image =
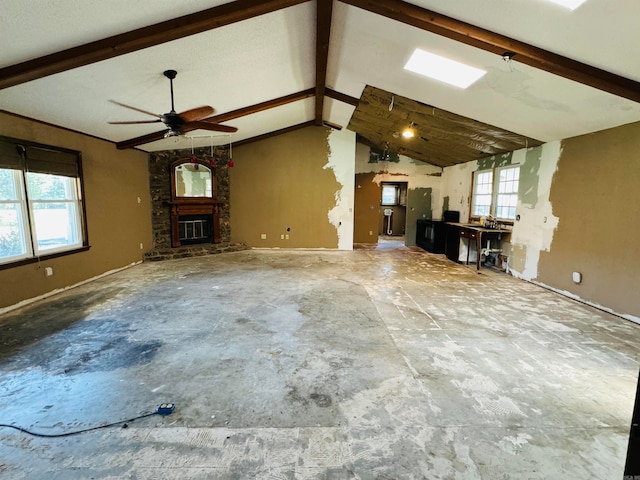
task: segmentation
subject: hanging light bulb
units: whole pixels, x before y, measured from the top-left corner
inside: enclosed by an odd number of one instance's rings
[[[411,121],[410,126],[403,130],[402,135],[405,138],[413,138],[415,135],[415,131],[413,127],[413,121],[412,123]]]

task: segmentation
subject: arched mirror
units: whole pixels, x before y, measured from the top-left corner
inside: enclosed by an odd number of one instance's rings
[[[189,161],[175,165],[173,171],[175,195],[177,198],[184,197],[202,197],[213,198],[213,176],[210,168],[200,163],[193,163]]]

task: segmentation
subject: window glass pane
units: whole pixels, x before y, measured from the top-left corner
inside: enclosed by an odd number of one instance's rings
[[[491,204],[493,189],[493,171],[485,171],[483,172],[476,172],[475,176],[472,206],[472,215],[479,216],[489,215],[491,210]]]
[[[27,177],[28,194],[31,205],[34,242],[36,250],[40,253],[44,251],[61,250],[74,246],[80,246],[82,242],[81,232],[80,211],[79,203],[76,199],[76,179],[72,177],[48,174],[28,172]]]
[[[31,247],[28,241],[28,233],[25,204],[22,198],[22,171],[18,170],[4,169],[0,169],[0,262],[11,261],[29,256]]]
[[[20,203],[11,204],[7,203],[0,203],[0,262],[9,258],[13,259],[25,256],[29,253],[28,247],[25,236],[23,217]]]
[[[397,186],[393,185],[383,185],[382,190],[382,205],[396,205],[398,196],[397,195]]]
[[[27,183],[28,195],[30,200],[70,200],[75,198],[75,179],[71,177],[29,172],[27,174]]]
[[[17,195],[15,174],[19,171],[7,169],[0,169],[0,201],[7,200],[17,200]]]
[[[35,238],[38,251],[56,249],[80,244],[79,237],[79,230],[78,213],[75,203],[71,202],[33,202],[33,221],[35,228]]]

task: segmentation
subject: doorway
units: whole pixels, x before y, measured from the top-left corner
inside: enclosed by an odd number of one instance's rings
[[[382,182],[381,187],[380,210],[378,234],[380,238],[387,238],[392,237],[397,240],[405,235],[406,227],[407,182]]]

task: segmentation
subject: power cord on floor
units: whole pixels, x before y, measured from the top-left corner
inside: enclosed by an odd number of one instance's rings
[[[132,418],[98,426],[75,431],[56,434],[49,434],[34,432],[16,425],[0,424],[0,427],[11,428],[33,436],[47,438],[54,438],[65,437],[113,426],[123,424],[123,428],[127,428],[129,423],[134,421],[140,419],[155,415],[170,415],[175,409],[175,404],[171,403],[163,403],[155,411],[137,416]]]

